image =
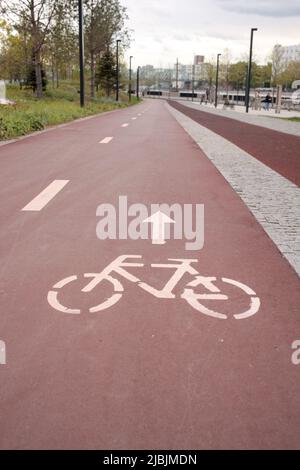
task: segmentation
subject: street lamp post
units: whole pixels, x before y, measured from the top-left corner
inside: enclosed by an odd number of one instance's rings
[[[84,44],[83,23],[83,0],[79,0],[78,2],[79,14],[79,55],[80,77],[80,106],[84,108]]]
[[[139,99],[139,86],[140,70],[140,66],[138,66],[137,69],[137,77],[136,81],[137,85],[137,99]]]
[[[219,71],[219,59],[221,55],[220,53],[218,54],[217,55],[217,62],[216,79],[215,96],[215,108],[217,108],[218,100],[218,87]]]
[[[192,101],[194,101],[194,93],[195,89],[194,85],[195,77],[195,64],[193,64],[192,69]]]
[[[132,72],[131,68],[132,60],[133,56],[130,56],[129,74],[129,101],[131,101],[131,78]]]
[[[177,57],[176,66],[176,91],[178,94],[178,89],[179,73],[179,62]]]
[[[118,103],[119,99],[119,44],[121,41],[119,38],[116,42],[116,100]]]
[[[247,79],[246,92],[245,101],[246,109],[246,113],[250,112],[249,111],[249,99],[251,84],[251,79],[252,59],[253,39],[253,33],[258,30],[257,28],[253,28],[251,29],[250,48],[249,60],[248,69]]]

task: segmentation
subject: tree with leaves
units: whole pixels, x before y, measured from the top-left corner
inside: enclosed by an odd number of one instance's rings
[[[272,68],[272,85],[275,86],[279,84],[279,78],[285,67],[284,61],[283,58],[283,49],[280,45],[276,44],[273,49],[271,56]]]
[[[57,88],[59,85],[59,78],[60,74],[64,78],[71,75],[72,64],[77,64],[78,58],[78,36],[74,22],[74,9],[71,2],[66,5],[62,3],[57,5],[56,13],[54,16],[48,38],[46,45],[46,53],[52,74],[52,85],[56,84]]]
[[[108,50],[113,50],[116,39],[121,39],[123,47],[129,44],[129,32],[125,25],[127,19],[126,8],[122,6],[119,0],[85,0],[84,4],[85,10],[85,14],[84,18],[85,24],[85,42],[90,71],[90,94],[93,99],[95,92],[95,75],[96,63],[99,62],[102,55],[107,53]]]
[[[243,61],[238,62],[230,65],[228,73],[228,79],[230,84],[237,90],[239,90],[245,87],[246,80],[247,74],[248,66],[247,62]]]
[[[116,79],[116,66],[115,55],[108,49],[101,57],[97,67],[96,78],[96,84],[105,90],[106,96],[109,97],[115,85]]]
[[[283,72],[280,75],[277,80],[287,89],[291,89],[292,85],[293,82],[300,79],[300,60],[295,60],[297,61],[290,61],[287,65]]]
[[[1,46],[0,53],[0,58],[1,78],[7,79],[11,81],[19,81],[20,83],[25,79],[27,71],[27,62],[28,50],[26,50],[26,40],[24,36],[13,30],[13,29],[6,21],[0,21],[0,42]]]
[[[36,90],[37,97],[42,97],[43,93],[42,62],[42,52],[47,40],[53,20],[57,11],[58,6],[62,4],[66,5],[67,0],[0,0],[0,12],[13,24],[22,25],[23,31],[28,35],[30,43],[31,51],[32,63],[35,70]]]
[[[37,83],[36,70],[34,66],[32,61],[27,67],[25,81],[24,81],[26,88],[29,88],[33,90],[33,92],[36,92],[37,88]],[[44,91],[46,90],[47,82],[46,74],[43,68],[41,69],[42,85],[42,90]]]
[[[226,94],[228,95],[229,87],[230,83],[229,76],[230,67],[232,59],[231,53],[229,49],[225,49],[222,54],[221,58],[220,71],[220,81],[226,90]]]
[[[259,74],[260,80],[260,86],[264,88],[269,88],[271,87],[272,73],[272,64],[273,63],[269,62],[265,65],[261,65],[260,68]]]
[[[207,91],[206,89],[207,97],[211,100],[212,98],[212,89],[215,83],[216,75],[216,66],[215,61],[213,57],[211,57],[211,59],[204,64],[204,80],[207,86]]]

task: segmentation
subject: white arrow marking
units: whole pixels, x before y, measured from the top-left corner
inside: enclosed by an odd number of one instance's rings
[[[170,223],[175,223],[175,221],[162,212],[160,211],[159,211],[144,220],[143,223],[152,223],[152,232],[151,236],[152,240],[152,244],[164,244],[166,243],[165,238],[165,224]]]

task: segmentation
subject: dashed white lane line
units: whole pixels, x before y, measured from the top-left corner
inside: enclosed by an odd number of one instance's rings
[[[141,116],[143,114],[139,113],[138,116]]]
[[[129,124],[128,123],[124,123],[124,125],[123,123],[121,127],[125,127],[124,128],[129,126]]]
[[[39,211],[47,205],[49,201],[55,197],[63,188],[70,180],[55,180],[51,183],[40,193],[30,202],[21,210],[24,211]]]
[[[102,144],[107,144],[114,138],[112,137],[107,137],[105,138],[98,143]]]
[[[130,119],[135,120],[137,119],[137,117],[133,117]]]

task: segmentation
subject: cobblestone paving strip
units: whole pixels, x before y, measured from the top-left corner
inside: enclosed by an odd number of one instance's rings
[[[300,189],[294,184],[246,152],[222,137],[196,122],[182,113],[170,106],[166,105],[171,113],[196,142],[241,198],[275,244],[294,269],[300,276]]]
[[[191,108],[175,101],[169,101],[169,104],[186,115],[205,127],[228,140],[280,174],[294,183],[300,186],[300,136],[290,135],[255,125],[242,122],[238,120],[217,115]]]

